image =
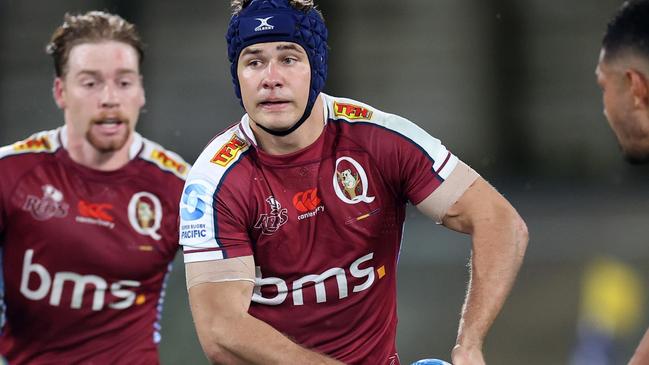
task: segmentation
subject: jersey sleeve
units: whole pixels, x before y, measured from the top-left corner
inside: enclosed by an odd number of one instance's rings
[[[402,194],[413,204],[418,204],[443,184],[451,173],[458,165],[459,159],[446,148],[440,141],[412,122],[404,118],[395,115],[385,114],[383,121],[384,126],[387,131],[387,137],[376,139],[381,141],[379,148],[388,151],[387,156],[384,160],[384,169],[390,176],[394,183],[401,187]],[[385,143],[386,138],[393,139],[393,143]],[[399,166],[395,170],[394,166]]]
[[[2,171],[2,180],[0,180],[0,237],[1,239],[7,219],[6,205],[11,195],[10,191],[23,174],[30,170],[41,161],[40,155],[54,153],[61,147],[58,135],[62,128],[52,130],[37,132],[25,139],[9,145],[0,146],[0,171]],[[0,238],[0,246],[3,244]]]
[[[180,243],[183,248],[185,263],[215,260],[243,256],[252,255],[248,233],[240,211],[234,202],[231,192],[205,178],[190,175],[184,187],[180,205]]]
[[[247,227],[246,202],[248,198],[245,183],[246,178],[239,168],[238,160],[242,154],[230,155],[235,147],[242,148],[243,142],[235,146],[228,133],[214,139],[206,148],[191,169],[183,189],[180,205],[180,243],[183,248],[185,263],[207,261],[252,255],[251,242]],[[225,153],[232,158],[225,163],[215,157],[223,157]]]

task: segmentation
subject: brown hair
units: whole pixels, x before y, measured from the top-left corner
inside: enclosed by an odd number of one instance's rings
[[[50,42],[46,47],[46,53],[52,56],[54,63],[55,72],[57,77],[60,77],[67,72],[67,64],[70,52],[73,47],[80,44],[107,41],[116,41],[125,43],[132,46],[138,52],[139,64],[142,63],[144,56],[144,45],[134,25],[125,20],[119,16],[99,11],[91,11],[84,14],[72,15],[68,13],[65,14],[63,24],[56,29],[52,35]]]

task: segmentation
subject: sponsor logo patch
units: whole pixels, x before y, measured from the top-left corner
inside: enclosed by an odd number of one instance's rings
[[[80,223],[93,224],[106,227],[113,229],[115,225],[113,216],[108,212],[113,209],[113,205],[106,203],[91,203],[81,200],[78,203],[79,216],[74,219]]]
[[[205,201],[201,198],[206,194],[206,189],[203,185],[196,183],[192,184],[188,184],[185,188],[181,200],[181,218],[184,220],[191,221],[199,219],[203,217],[205,211],[206,205]]]
[[[225,167],[236,157],[238,153],[244,151],[248,148],[248,144],[243,140],[236,135],[233,134],[230,140],[223,145],[215,154],[210,161],[215,164]]]
[[[321,200],[317,197],[317,189],[314,188],[295,194],[292,200],[294,206],[297,210],[301,212],[305,212],[316,209],[316,207],[320,204]]]
[[[260,266],[256,266],[256,278],[253,292],[252,301],[264,305],[276,306],[292,301],[293,306],[302,306],[306,304],[326,303],[332,300],[342,300],[354,294],[370,289],[376,280],[376,276],[373,259],[374,253],[372,252],[355,260],[348,268],[332,267],[320,273],[309,274],[292,281],[278,277],[263,277]],[[381,266],[384,275],[385,268]],[[338,292],[331,292],[335,288]],[[290,293],[292,298],[288,299]]]
[[[373,112],[368,109],[364,107],[352,104],[334,102],[334,112],[335,116],[339,117],[343,117],[347,118],[351,120],[371,120]]]
[[[268,21],[274,17],[272,16],[265,18],[254,18],[260,22],[260,24],[253,30],[256,32],[268,30],[273,30],[275,27],[273,25],[269,24]]]
[[[183,191],[180,207],[180,211],[182,222],[180,229],[180,235],[181,241],[193,239],[198,240],[205,239],[208,234],[207,226],[202,219],[205,215],[209,213],[208,209],[212,209],[211,204],[209,201],[208,188],[206,184],[198,180],[188,182]],[[201,220],[199,223],[195,221]]]
[[[17,142],[13,145],[13,149],[18,152],[35,151],[46,151],[51,149],[51,145],[47,137],[43,136],[44,137],[28,139],[24,141]]]
[[[150,157],[159,165],[165,169],[175,172],[180,175],[184,175],[187,170],[187,165],[183,163],[172,158],[164,152],[160,150],[155,150],[155,148],[152,152]]]
[[[27,249],[24,255],[20,285],[20,293],[29,300],[47,302],[52,306],[57,307],[86,310],[90,307],[94,311],[100,311],[109,308],[119,310],[130,308],[133,304],[140,305],[145,302],[136,300],[137,290],[141,285],[140,281],[130,280],[122,280],[110,282],[100,276],[91,274],[81,274],[69,271],[53,272],[44,265],[34,261],[35,251],[32,249]],[[64,290],[65,287],[71,287],[73,290]]]
[[[297,219],[300,220],[312,217],[324,211],[325,209],[324,205],[321,205],[321,199],[317,195],[317,188],[316,188],[296,193],[291,201],[296,209],[303,214],[298,215]]]

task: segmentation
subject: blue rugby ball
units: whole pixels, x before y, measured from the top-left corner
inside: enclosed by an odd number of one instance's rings
[[[449,363],[442,360],[436,359],[422,359],[410,364],[413,365],[453,365]]]

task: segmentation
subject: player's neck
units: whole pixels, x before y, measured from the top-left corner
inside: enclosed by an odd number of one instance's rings
[[[108,152],[104,152],[91,145],[85,137],[75,135],[68,128],[67,135],[67,144],[66,149],[71,159],[75,162],[89,168],[101,171],[111,171],[116,170],[126,165],[130,160],[129,153],[130,147],[133,141],[133,133],[130,134],[126,143],[118,150]]]
[[[272,155],[283,155],[295,152],[307,147],[316,141],[321,134],[324,128],[324,105],[321,97],[318,97],[315,102],[311,113],[307,120],[298,129],[286,136],[281,137],[272,135],[258,128],[253,128],[253,132],[255,136],[258,146],[265,152]]]

